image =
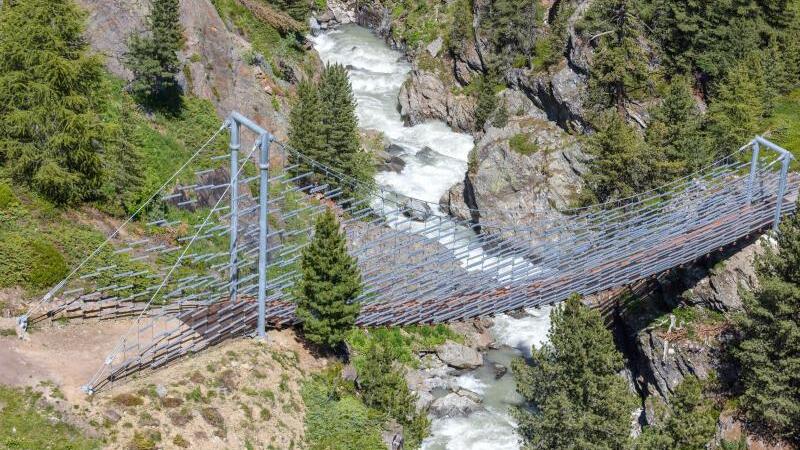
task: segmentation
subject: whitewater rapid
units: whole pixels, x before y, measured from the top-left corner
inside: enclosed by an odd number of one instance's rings
[[[442,121],[431,121],[409,127],[405,126],[397,107],[398,93],[411,68],[400,52],[393,50],[367,29],[350,24],[311,38],[324,63],[341,63],[347,67],[357,103],[356,111],[360,128],[380,131],[394,144],[403,149],[399,156],[407,163],[401,173],[379,171],[375,180],[384,190],[436,204],[444,193],[453,185],[463,180],[469,153],[473,146],[471,135],[454,132]],[[485,353],[485,366],[458,376],[458,385],[482,395],[484,409],[465,417],[432,419],[431,436],[422,443],[424,450],[519,450],[522,444],[516,432],[516,425],[509,411],[512,406],[521,403],[510,368],[511,359],[529,355],[531,346],[539,347],[546,339],[550,324],[550,308],[530,309],[517,318],[506,315],[498,315],[491,330],[496,343],[505,347]],[[439,241],[452,249],[465,240],[476,239],[468,229],[452,224],[458,232],[448,241]],[[491,363],[501,364],[509,368],[505,376],[497,380]],[[425,229],[425,224],[406,221],[404,227],[411,231]],[[482,256],[482,249],[476,248],[466,258]],[[492,270],[491,259],[481,270]],[[433,208],[436,216],[444,215],[438,208]],[[528,264],[520,259],[514,265]],[[427,147],[433,151],[422,151]]]

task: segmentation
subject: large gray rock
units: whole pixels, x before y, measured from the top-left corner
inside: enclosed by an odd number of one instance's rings
[[[407,199],[402,204],[402,214],[414,221],[424,222],[430,218],[433,214],[431,207],[425,202],[415,199]]]
[[[710,267],[706,265],[694,265],[679,274],[683,283],[690,287],[680,295],[684,301],[690,304],[704,306],[721,312],[738,311],[742,308],[741,289],[751,291],[757,287],[758,283],[755,271],[754,261],[756,256],[764,253],[766,247],[773,246],[769,238],[764,237],[738,251],[726,259],[716,262],[710,262]]]
[[[432,41],[429,45],[425,48],[432,57],[437,57],[443,46],[443,40],[441,36]]]
[[[376,153],[378,161],[376,165],[377,170],[385,172],[391,171],[397,173],[401,173],[405,167],[406,163],[403,159],[390,153],[386,151],[380,151]]]
[[[583,103],[587,80],[586,76],[578,73],[570,65],[562,64],[547,73],[532,73],[523,69],[511,69],[506,74],[506,80],[509,86],[522,92],[540,109],[547,114],[548,119],[556,123],[562,128],[569,131],[585,132],[590,129],[586,119]]]
[[[465,180],[449,190],[439,202],[443,210],[458,218],[502,225],[535,225],[545,218],[561,219],[559,211],[570,207],[573,199],[581,191],[583,184],[582,176],[587,170],[586,164],[587,156],[583,153],[577,140],[546,119],[528,116],[524,117],[512,117],[504,128],[488,127],[485,134],[476,147],[471,163],[471,171],[466,175]],[[511,140],[521,135],[526,137],[535,150],[529,154],[522,154],[511,147]],[[492,229],[484,227],[483,231],[491,233]]]
[[[475,114],[476,102],[474,98],[464,95],[454,95],[437,74],[419,69],[414,69],[399,91],[398,98],[401,115],[410,126],[432,119],[442,120],[456,130],[469,132],[476,130]]]
[[[479,367],[483,364],[483,357],[477,350],[451,341],[448,341],[436,348],[436,354],[445,364],[458,369],[471,369]]]
[[[328,9],[333,16],[335,21],[340,24],[356,23],[355,1],[341,0],[328,0],[327,3]]]
[[[466,416],[483,408],[480,404],[464,396],[459,395],[455,393],[450,393],[445,396],[437,399],[433,402],[430,408],[430,413],[435,417],[441,418],[448,417],[457,417]]]

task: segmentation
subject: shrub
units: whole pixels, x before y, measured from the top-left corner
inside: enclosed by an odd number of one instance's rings
[[[60,281],[68,273],[68,267],[63,255],[51,244],[42,238],[32,238],[17,232],[0,234],[0,264],[4,269],[0,275],[0,286],[4,287],[15,286],[22,286],[28,288],[39,289],[48,287]]]
[[[366,405],[379,411],[396,420],[403,425],[405,441],[409,448],[417,448],[424,437],[428,434],[429,422],[424,414],[418,414],[415,410],[416,396],[410,392],[402,372],[392,364],[397,359],[392,351],[379,345],[372,345],[362,357],[362,363],[359,372],[359,389]]]
[[[124,393],[116,395],[112,398],[112,402],[118,405],[128,407],[138,406],[143,405],[144,402],[142,398],[134,394],[128,393]]]
[[[526,156],[532,155],[538,151],[538,147],[535,143],[531,141],[529,135],[522,133],[520,133],[515,135],[510,139],[509,144],[511,149],[517,153]]]
[[[341,379],[341,366],[336,366],[319,374],[315,374],[302,385],[301,393],[306,407],[305,426],[309,450],[356,450],[385,448],[381,438],[383,419],[382,415],[363,404],[353,393],[353,385]]]
[[[0,210],[6,209],[17,202],[16,198],[14,195],[13,191],[9,185],[3,182],[0,182]]]

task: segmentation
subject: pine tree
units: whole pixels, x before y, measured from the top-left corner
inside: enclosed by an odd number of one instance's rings
[[[589,100],[598,110],[614,107],[622,118],[626,116],[625,104],[631,100],[642,96],[648,86],[650,76],[647,56],[640,42],[642,36],[641,25],[632,0],[601,0],[592,4],[587,21],[589,25],[587,30],[598,43],[590,72],[589,89]]]
[[[282,11],[284,11],[289,14],[289,16],[298,21],[303,22],[310,11],[309,0],[268,0],[268,2]]]
[[[5,163],[16,180],[27,184],[52,201],[63,204],[81,201],[95,194],[102,181],[101,151],[108,139],[108,132],[97,112],[101,101],[95,93],[102,87],[103,67],[99,58],[88,53],[84,32],[84,14],[69,0],[28,0],[20,2],[6,3],[0,9],[0,116],[0,161]]]
[[[288,142],[290,146],[311,159],[322,162],[328,161],[322,119],[322,105],[317,87],[308,81],[303,81],[298,85],[297,92],[298,98],[290,114],[289,121]],[[312,167],[304,160],[298,159],[291,162],[300,166],[294,172],[301,174],[312,172]]]
[[[761,119],[766,115],[765,98],[767,94],[767,83],[763,76],[763,71],[760,58],[756,55],[751,55],[730,70],[716,87],[713,100],[709,107],[707,129],[716,155],[727,155],[742,146],[758,132]]]
[[[534,407],[533,411],[522,408],[516,410],[520,433],[530,448],[555,449],[626,449],[630,440],[630,416],[637,404],[635,396],[630,392],[624,379],[617,374],[624,366],[621,354],[616,350],[611,333],[604,325],[598,311],[583,306],[578,296],[572,296],[552,313],[552,323],[548,342],[540,349],[533,349],[530,365],[519,359],[512,364],[520,394]]]
[[[704,397],[702,390],[703,386],[702,382],[694,376],[688,376],[676,387],[674,395],[670,398],[670,404],[666,415],[658,418],[659,423],[654,426],[645,427],[642,434],[637,440],[636,449],[647,450],[695,449],[702,450],[714,437],[719,411],[715,408],[712,401]]]
[[[295,288],[297,303],[296,315],[301,322],[304,335],[310,341],[325,348],[334,349],[344,341],[345,333],[354,326],[361,306],[354,301],[362,289],[360,273],[355,259],[348,254],[345,235],[339,230],[339,225],[334,215],[329,209],[317,218],[313,240],[303,251],[301,262],[301,277]]]
[[[662,159],[658,161],[658,167],[654,171],[660,182],[669,181],[677,177],[683,176],[701,168],[713,159],[708,155],[708,145],[701,128],[702,124],[702,116],[698,108],[692,93],[690,82],[684,78],[679,78],[671,81],[661,104],[651,110],[651,120],[646,133],[646,142],[651,148],[650,153],[662,155]]]
[[[370,155],[360,149],[358,133],[358,120],[356,114],[356,103],[346,69],[340,64],[327,65],[320,80],[319,93],[322,105],[322,120],[323,126],[321,131],[324,137],[326,148],[326,154],[320,161],[357,180],[368,187],[373,183],[374,168]],[[343,185],[344,191],[352,195],[366,195],[362,192],[354,192],[351,186]],[[329,180],[332,184],[336,185],[336,180]]]
[[[355,111],[356,105],[350,82],[345,67],[337,63],[332,65],[327,65],[320,80],[319,93],[323,105],[322,114],[324,127],[323,131],[328,151],[328,162],[336,168],[343,172],[351,167],[355,156],[359,151],[358,130],[358,121]]]
[[[418,448],[421,441],[428,433],[429,423],[425,414],[416,412],[416,395],[409,390],[403,372],[396,367],[397,356],[390,346],[373,343],[368,348],[364,355],[358,355],[361,362],[358,366],[358,382],[364,403],[368,406],[382,412],[395,420],[404,427],[404,437],[407,448]]]
[[[649,153],[642,139],[632,127],[616,114],[609,114],[607,120],[607,125],[587,138],[587,149],[594,158],[590,163],[590,173],[585,176],[586,189],[581,195],[582,204],[590,204],[631,197],[651,188],[656,181],[652,176],[653,165],[652,160],[662,158],[656,154]]]
[[[760,287],[754,292],[744,294],[744,313],[737,319],[737,328],[742,337],[732,352],[741,369],[740,378],[743,390],[739,403],[753,424],[767,433],[800,445],[800,429],[797,425],[800,421],[800,216],[795,215],[784,220],[777,235],[778,253],[768,251],[757,263],[757,273]]]
[[[152,0],[150,13],[147,18],[147,32],[143,35],[136,33],[131,36],[128,43],[129,50],[125,60],[126,65],[133,73],[133,79],[130,86],[131,92],[143,103],[149,106],[174,109],[180,106],[180,87],[176,78],[180,68],[178,53],[183,45],[183,31],[180,21],[180,9],[179,0]]]

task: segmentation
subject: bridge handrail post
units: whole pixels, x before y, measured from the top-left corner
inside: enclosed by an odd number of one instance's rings
[[[755,188],[756,177],[758,166],[760,147],[759,141],[755,140],[752,145],[752,155],[750,171],[749,179],[748,183],[747,202],[748,204],[752,204],[753,195]]]
[[[784,197],[787,183],[788,174],[788,170],[791,159],[790,155],[782,155],[782,166],[776,202],[776,207],[773,225],[773,230],[777,232],[779,227],[782,209],[783,197]]]
[[[268,246],[267,237],[269,232],[268,219],[269,185],[269,156],[270,144],[274,138],[269,132],[247,117],[233,110],[228,118],[231,124],[231,154],[232,174],[238,174],[238,151],[240,144],[240,128],[242,125],[258,136],[259,154],[259,240],[258,279],[257,332],[257,338],[266,339],[265,326],[268,253]],[[238,225],[238,178],[237,180],[236,189],[232,191],[232,208],[231,215],[231,301],[235,302],[238,280],[238,264],[235,245]]]
[[[267,254],[268,248],[267,237],[269,232],[268,217],[269,183],[269,157],[270,143],[273,137],[268,133],[263,133],[260,137],[260,151],[259,166],[260,180],[259,187],[260,191],[259,196],[259,206],[260,210],[259,217],[259,247],[258,270],[258,305],[257,334],[260,339],[266,339],[265,327],[267,274]]]
[[[230,276],[229,297],[231,303],[235,303],[237,298],[238,286],[238,205],[239,201],[238,188],[238,155],[240,147],[240,122],[234,118],[230,122],[230,141],[229,148],[231,153],[230,158],[230,185],[231,199],[230,242]]]

